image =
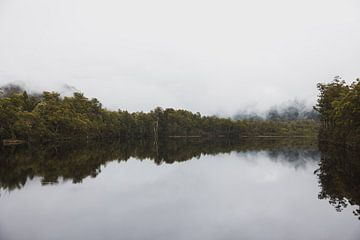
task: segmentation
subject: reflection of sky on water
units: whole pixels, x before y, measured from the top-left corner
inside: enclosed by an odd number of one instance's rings
[[[350,211],[339,214],[325,201],[318,201],[317,196],[319,191],[317,179],[313,172],[318,167],[316,158],[308,157],[300,157],[295,161],[289,161],[281,154],[276,158],[270,157],[267,151],[256,152],[236,153],[203,156],[199,159],[179,163],[156,165],[150,160],[138,161],[133,158],[126,162],[111,162],[102,167],[102,173],[95,178],[86,177],[81,184],[64,183],[54,186],[41,186],[39,179],[28,181],[24,188],[14,191],[0,199],[0,237],[7,239],[157,239],[358,239],[360,235],[357,219],[353,218]],[[299,156],[308,156],[305,152]]]

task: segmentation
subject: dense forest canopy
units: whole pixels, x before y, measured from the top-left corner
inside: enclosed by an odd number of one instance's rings
[[[318,88],[320,92],[319,98],[315,108],[320,114],[321,125],[320,132],[320,139],[322,140],[343,143],[349,146],[353,146],[360,147],[360,79],[358,79],[349,85],[339,77],[335,77],[334,81],[328,84],[318,84]]]
[[[185,110],[176,110],[171,108],[163,109],[159,107],[147,113],[143,112],[137,112],[131,113],[123,110],[113,111],[108,110],[95,98],[90,99],[77,91],[71,96],[62,97],[59,93],[46,91],[41,94],[30,94],[14,84],[1,88],[0,103],[0,139],[23,139],[29,141],[47,141],[57,139],[120,137],[125,138],[157,138],[173,136],[181,136],[232,137],[266,135],[278,136],[313,135],[317,133],[317,124],[314,120],[288,121],[241,120],[233,120],[229,118],[221,118],[213,116],[203,116],[199,113],[195,113]]]

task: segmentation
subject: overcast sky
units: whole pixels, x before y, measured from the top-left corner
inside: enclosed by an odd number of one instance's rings
[[[97,97],[107,108],[149,111],[156,106],[182,108],[207,114],[222,113],[231,114],[243,109],[262,110],[290,99],[305,99],[310,104],[314,103],[317,94],[316,83],[331,81],[334,75],[340,75],[350,82],[360,76],[360,0],[239,0],[235,1],[187,0],[165,1],[150,0],[0,0],[0,84],[19,82],[32,89],[60,90],[64,84],[74,86],[90,97]]]

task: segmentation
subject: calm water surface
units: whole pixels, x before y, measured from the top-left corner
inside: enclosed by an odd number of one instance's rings
[[[334,169],[332,161],[340,162],[327,149],[319,151],[316,143],[306,140],[257,140],[238,142],[223,142],[173,141],[163,143],[97,143],[78,146],[14,147],[3,149],[0,161],[0,239],[4,240],[125,239],[259,239],[351,239],[360,240],[360,222],[358,218],[359,188],[358,171],[351,177],[341,169],[342,163]],[[356,167],[346,166],[345,169],[360,169],[357,162]],[[345,182],[349,189],[341,189]]]

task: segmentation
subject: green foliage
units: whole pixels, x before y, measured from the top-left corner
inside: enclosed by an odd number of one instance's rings
[[[321,126],[320,131],[320,137],[322,140],[333,141],[356,147],[360,146],[360,80],[358,79],[350,85],[347,85],[337,76],[332,83],[326,84],[318,84],[318,88],[320,93],[317,105],[315,109],[320,113]]]
[[[245,120],[234,120],[227,118],[220,118],[213,116],[203,116],[199,113],[194,113],[184,110],[176,110],[171,108],[163,109],[158,107],[148,113],[140,112],[130,113],[126,111],[110,111],[102,107],[101,103],[96,98],[89,99],[81,93],[75,93],[70,97],[61,97],[59,93],[53,92],[44,92],[40,95],[30,95],[25,91],[21,91],[13,86],[2,91],[7,93],[0,96],[0,139],[22,139],[32,142],[42,142],[58,140],[106,138],[112,137],[129,139],[140,138],[153,138],[157,139],[169,137],[238,137],[266,135],[274,136],[315,135],[317,131],[317,124],[314,120],[291,121]]]

